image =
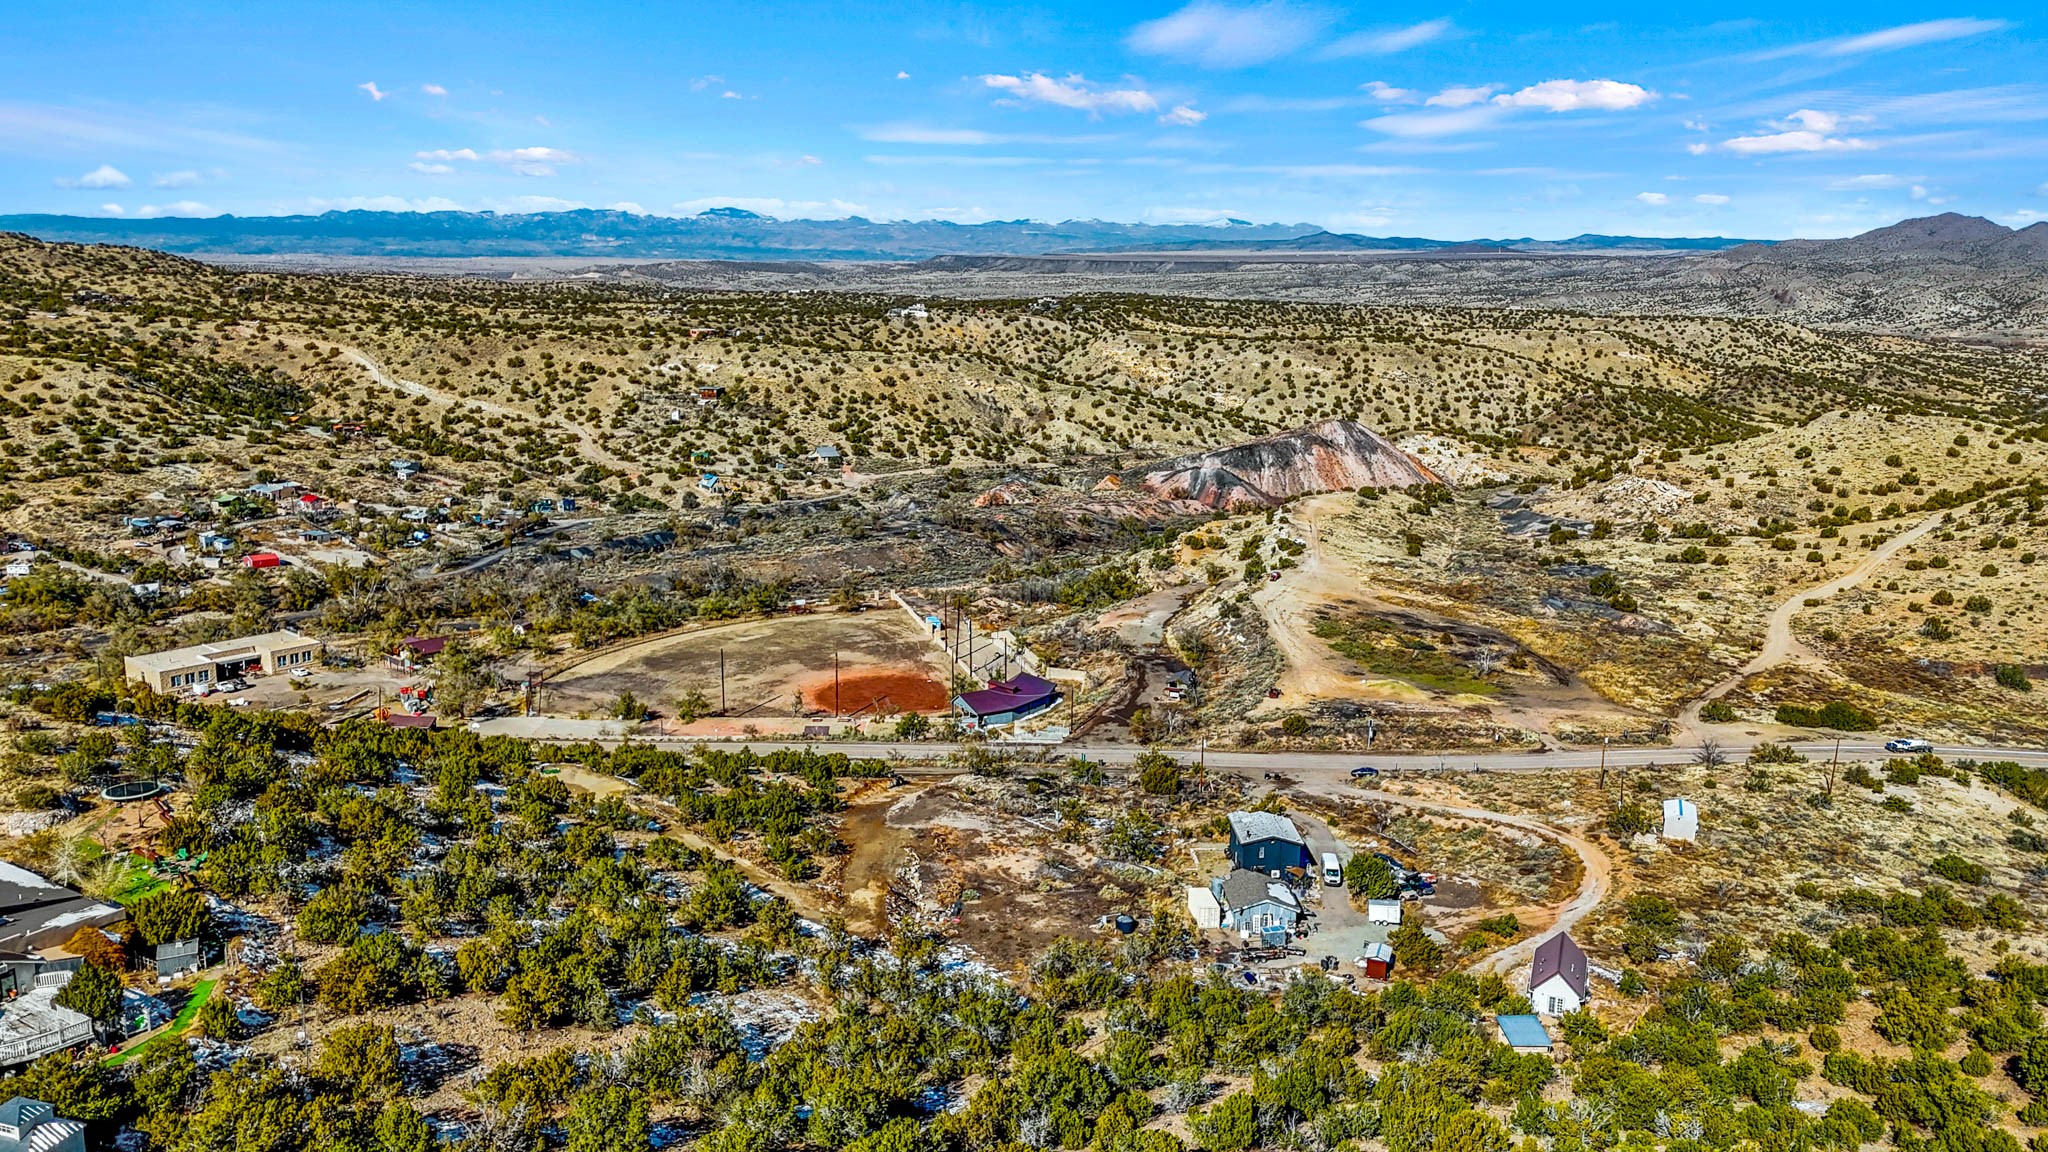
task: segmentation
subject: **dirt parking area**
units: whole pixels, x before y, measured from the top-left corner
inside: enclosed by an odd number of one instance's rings
[[[603,711],[623,692],[630,692],[658,711],[669,711],[677,699],[693,689],[703,694],[714,711],[720,708],[720,665],[724,665],[724,706],[728,715],[788,715],[795,712],[847,715],[944,709],[949,699],[943,656],[901,610],[878,608],[859,613],[836,611],[745,620],[657,637],[601,653],[561,671],[548,681],[540,700],[543,710],[557,714]]]

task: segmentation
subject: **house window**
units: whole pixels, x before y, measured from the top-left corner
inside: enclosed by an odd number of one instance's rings
[[[1550,996],[1548,999],[1548,1014],[1554,1016],[1559,1016],[1564,1014],[1563,1004],[1561,998],[1556,996]]]
[[[210,680],[211,674],[211,670],[202,670],[195,674],[197,682],[206,682]]]

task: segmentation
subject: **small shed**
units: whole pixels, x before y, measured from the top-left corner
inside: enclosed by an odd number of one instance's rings
[[[282,563],[282,558],[274,552],[255,552],[243,558],[243,563],[250,569],[264,569],[280,567]]]
[[[1397,899],[1370,899],[1367,903],[1367,920],[1368,924],[1399,925],[1402,921],[1402,902]]]
[[[1553,1050],[1551,1038],[1538,1016],[1532,1014],[1498,1015],[1496,1022],[1505,1043],[1516,1053],[1550,1055]]]
[[[1189,911],[1197,927],[1201,929],[1220,929],[1222,924],[1222,908],[1217,896],[1210,888],[1190,886],[1185,889]]]
[[[145,959],[147,963],[159,977],[172,977],[204,967],[205,961],[204,951],[201,941],[195,937],[157,945]]]
[[[1367,943],[1358,962],[1367,978],[1381,980],[1390,979],[1395,961],[1392,946],[1382,942]]]
[[[1663,800],[1663,817],[1662,840],[1693,842],[1698,830],[1698,813],[1696,805],[1687,799],[1674,797]]]

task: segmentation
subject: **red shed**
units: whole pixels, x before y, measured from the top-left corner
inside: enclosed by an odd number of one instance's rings
[[[1391,946],[1385,943],[1368,943],[1358,961],[1359,965],[1364,969],[1367,978],[1382,980],[1389,979],[1394,965],[1394,954]]]
[[[263,569],[281,567],[282,559],[278,554],[271,552],[258,552],[246,556],[243,561],[246,566],[252,569]]]

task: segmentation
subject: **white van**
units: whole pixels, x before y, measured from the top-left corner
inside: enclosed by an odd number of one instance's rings
[[[1331,886],[1341,886],[1345,883],[1341,864],[1335,852],[1325,852],[1321,854],[1322,873],[1325,884]]]

